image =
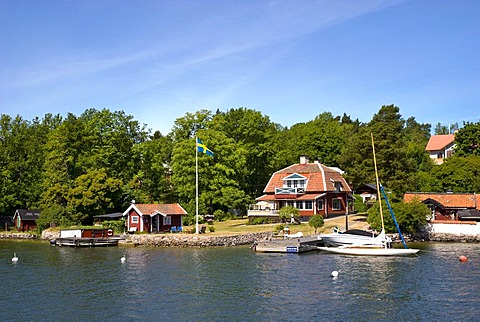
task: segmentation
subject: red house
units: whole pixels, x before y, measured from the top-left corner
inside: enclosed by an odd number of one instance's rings
[[[178,204],[138,204],[132,203],[129,207],[123,214],[126,219],[127,230],[130,232],[146,232],[150,233],[161,232],[168,232],[172,230],[178,231],[182,231],[182,216],[187,215],[187,212]]]
[[[13,221],[16,229],[19,231],[26,231],[35,230],[37,226],[36,225],[36,221],[39,217],[40,213],[40,210],[17,209],[13,217]]]
[[[429,207],[431,211],[431,216],[427,218],[430,222],[447,221],[480,221],[480,195],[473,193],[436,193],[414,192],[408,192],[404,194],[404,202],[409,202],[415,200],[421,201]]]
[[[336,214],[349,214],[349,200],[351,200],[351,188],[343,177],[341,169],[328,167],[317,161],[310,163],[307,156],[300,156],[300,163],[292,165],[276,172],[272,175],[264,190],[264,195],[256,199],[257,203],[251,207],[248,212],[249,219],[252,220],[256,217],[273,218],[278,216],[278,210],[285,206],[295,206],[300,212],[301,221],[308,221],[314,214],[319,214],[325,217]]]

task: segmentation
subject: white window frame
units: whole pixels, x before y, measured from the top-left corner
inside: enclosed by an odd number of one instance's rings
[[[164,217],[163,218],[163,225],[171,225],[171,216],[166,216]]]
[[[336,199],[332,199],[332,210],[342,210],[342,203],[340,198],[334,198]],[[335,202],[338,202],[338,207],[335,207]]]
[[[131,223],[134,224],[138,224],[139,222],[139,216],[135,215],[132,215],[131,218]]]
[[[318,210],[324,210],[324,200],[322,199],[318,199],[317,202],[317,206]],[[321,208],[320,206],[321,203]]]
[[[310,200],[306,200],[308,201],[304,201],[304,209],[308,210],[312,210],[313,208],[313,202]]]

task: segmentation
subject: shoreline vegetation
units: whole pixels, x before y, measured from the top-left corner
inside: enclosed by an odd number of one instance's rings
[[[236,219],[219,222],[216,222],[212,225],[207,225],[206,233],[202,234],[182,233],[146,234],[121,235],[123,241],[118,245],[127,246],[146,246],[169,247],[213,247],[245,245],[250,245],[257,241],[274,238],[282,238],[281,236],[275,237],[274,232],[278,224],[247,225],[248,219]],[[408,242],[480,242],[480,236],[468,235],[440,234],[432,234],[424,232],[406,238]],[[0,231],[0,239],[39,240],[49,241],[58,237],[59,230],[52,230],[46,229],[40,237],[35,233],[31,232],[20,233],[9,231]],[[344,230],[346,218],[343,215],[332,218],[327,218],[323,227],[317,229],[317,234],[332,232],[334,227],[337,226]],[[366,214],[353,214],[348,216],[348,229],[368,229],[367,217]],[[290,235],[301,231],[305,236],[315,234],[314,228],[309,226],[307,222],[302,224],[297,224],[289,225]],[[400,242],[397,234],[390,234],[394,242]],[[189,226],[185,226],[185,232],[195,227]],[[209,226],[215,227],[215,231],[208,231]]]

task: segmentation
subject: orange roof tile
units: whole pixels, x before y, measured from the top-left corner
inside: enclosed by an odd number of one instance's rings
[[[432,199],[438,202],[447,208],[475,208],[480,210],[480,195],[468,193],[426,193],[417,192],[413,193],[404,193],[404,202],[409,202],[417,198],[421,201]]]
[[[290,175],[296,173],[305,177],[306,177],[307,181],[305,189],[305,193],[311,193],[332,192],[337,191],[334,182],[341,182],[343,191],[351,192],[350,186],[339,172],[332,169],[320,163],[315,163],[299,164],[295,164],[278,171],[272,175],[263,192],[269,194],[275,193],[275,188],[279,188],[283,187],[283,179]]]
[[[431,136],[425,149],[427,151],[432,151],[441,150],[443,149],[450,144],[454,142],[454,138],[455,138],[453,134],[445,134],[443,135],[435,135]]]
[[[170,215],[185,215],[188,213],[178,204],[135,204],[135,207],[145,215],[149,215],[154,213],[156,212],[160,212],[161,214]]]

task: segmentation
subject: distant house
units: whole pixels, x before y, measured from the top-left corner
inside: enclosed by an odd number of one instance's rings
[[[179,204],[138,204],[132,203],[123,214],[126,219],[127,230],[131,232],[135,231],[140,232],[156,233],[161,232],[169,232],[174,226],[177,231],[182,225],[182,217],[188,214]]]
[[[0,230],[8,230],[12,227],[14,226],[13,221],[13,217],[11,216],[0,216]]]
[[[404,201],[408,202],[416,199],[426,204],[431,210],[431,214],[430,221],[480,221],[480,195],[473,193],[434,193],[412,192],[408,192],[404,194]]]
[[[434,163],[438,164],[442,164],[444,159],[451,157],[453,154],[455,145],[454,141],[455,137],[454,134],[446,134],[442,135],[435,135],[431,136],[425,149],[429,153],[430,157]]]
[[[363,203],[372,202],[376,201],[378,196],[376,184],[375,183],[371,183],[369,184],[363,184],[356,188],[355,190],[355,194],[360,196],[362,199]]]
[[[38,219],[40,214],[40,210],[17,209],[13,217],[13,220],[15,228],[19,231],[26,231],[35,230],[37,226],[36,224],[36,220]]]
[[[249,207],[248,213],[249,221],[259,218],[267,218],[273,221],[278,220],[279,209],[286,206],[292,206],[299,209],[300,215],[302,221],[308,221],[314,214],[319,214],[325,217],[337,214],[348,214],[350,207],[349,202],[351,202],[351,189],[338,168],[331,168],[324,165],[317,161],[310,163],[308,157],[304,155],[300,157],[300,162],[287,167],[276,172],[272,175],[264,190],[264,194],[256,199],[257,203]]]

